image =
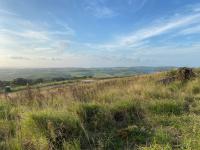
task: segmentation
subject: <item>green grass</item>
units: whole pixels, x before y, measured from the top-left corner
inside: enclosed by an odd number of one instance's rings
[[[161,101],[156,102],[149,107],[150,111],[153,113],[160,115],[164,114],[167,115],[180,115],[184,113],[184,108],[182,103],[181,102],[177,102],[172,100],[166,100],[164,101],[163,101],[159,102]]]
[[[48,149],[69,150],[89,149],[116,150],[126,149],[153,150],[171,150],[175,149],[198,150],[200,146],[199,142],[200,138],[200,96],[199,87],[200,79],[199,77],[183,83],[178,81],[165,86],[156,82],[170,73],[156,73],[156,74],[131,77],[107,79],[85,84],[80,82],[69,86],[59,87],[55,87],[51,89],[41,87],[40,91],[33,89],[20,92],[18,94],[12,93],[6,98],[2,95],[0,106],[0,149],[11,150],[31,149],[44,150]]]

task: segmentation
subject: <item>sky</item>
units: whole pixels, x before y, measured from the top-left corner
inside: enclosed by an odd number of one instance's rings
[[[13,68],[31,68],[64,67],[120,67],[143,66],[181,66],[200,67],[200,0],[104,0],[0,0],[0,68],[10,67]]]

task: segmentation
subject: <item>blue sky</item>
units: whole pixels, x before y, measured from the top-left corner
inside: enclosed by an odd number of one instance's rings
[[[191,66],[196,67],[200,66],[200,4],[199,0],[102,0],[9,0],[0,0],[0,67],[119,67],[123,66],[127,67],[132,66]]]

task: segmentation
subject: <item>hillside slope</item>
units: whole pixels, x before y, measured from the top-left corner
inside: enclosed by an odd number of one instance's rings
[[[127,76],[139,74],[144,74],[156,72],[160,71],[164,71],[174,68],[172,67],[116,67],[112,68],[50,68],[22,69],[0,69],[0,80],[12,80],[16,78],[21,78],[36,79],[41,78],[46,79],[50,79],[58,77],[62,77],[66,78],[77,77],[87,76],[98,77],[110,77],[123,76]]]
[[[112,79],[97,81],[90,83],[79,83],[69,86],[45,90],[39,88],[34,90],[28,89],[17,94],[8,96],[1,95],[0,114],[0,149],[9,149],[13,150],[18,149],[34,150],[59,149],[69,150],[74,149],[111,149],[115,150],[128,149],[152,150],[169,149],[188,149],[198,150],[200,146],[200,130],[199,126],[200,120],[200,76],[187,81],[181,81],[177,80],[165,86],[157,81],[173,74],[168,72],[150,74],[146,75],[116,79]]]

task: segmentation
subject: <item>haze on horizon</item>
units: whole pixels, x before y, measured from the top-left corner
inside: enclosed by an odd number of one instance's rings
[[[100,67],[155,66],[189,66],[196,67],[200,66],[200,4],[199,0],[170,0],[166,1],[154,0],[55,0],[0,0],[0,68],[11,67],[39,68],[44,67]]]

